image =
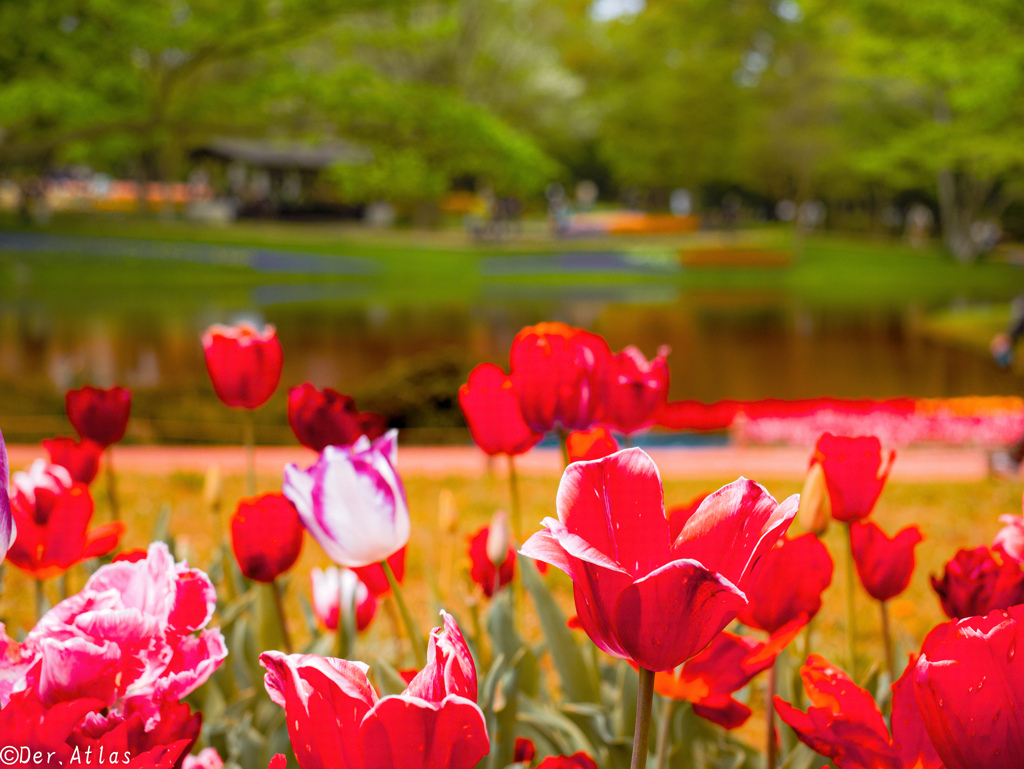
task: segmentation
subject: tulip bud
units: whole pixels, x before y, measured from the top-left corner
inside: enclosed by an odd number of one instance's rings
[[[217,512],[221,508],[223,487],[220,469],[218,465],[210,465],[207,470],[204,482],[203,493],[203,503],[210,512]]]
[[[448,533],[452,533],[456,530],[457,524],[457,513],[453,491],[447,488],[442,488],[439,494],[439,523],[442,530]]]
[[[800,497],[798,520],[804,528],[820,536],[824,534],[827,529],[831,515],[830,504],[824,470],[819,462],[815,462],[808,471]]]
[[[489,560],[496,566],[500,566],[508,556],[508,552],[510,536],[507,514],[503,511],[497,511],[494,515],[489,527],[486,544],[486,552]]]

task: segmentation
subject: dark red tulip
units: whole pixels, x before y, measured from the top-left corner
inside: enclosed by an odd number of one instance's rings
[[[973,617],[937,627],[927,638],[914,668],[914,688],[926,730],[935,750],[947,769],[1018,769],[1024,765],[1024,653],[1019,659],[1016,654],[1017,643],[1024,640],[1024,606],[1014,606],[982,617]]]
[[[232,548],[241,571],[247,578],[264,583],[272,582],[294,565],[300,554],[303,541],[303,528],[295,507],[280,493],[268,493],[257,497],[241,500],[231,520],[231,536]]]
[[[569,756],[551,756],[543,760],[537,767],[537,769],[599,769],[598,765],[589,755],[581,751]]]
[[[101,748],[105,756],[131,755],[130,768],[149,769],[170,769],[181,765],[198,738],[202,723],[201,713],[192,713],[187,704],[173,701],[161,701],[157,709],[157,714],[151,717],[158,722],[152,725],[141,711],[129,708],[126,713],[99,717],[95,716],[80,721],[69,741],[84,757],[91,748],[93,758],[99,756]]]
[[[522,554],[554,565],[573,578],[576,610],[585,632],[601,650],[655,672],[673,669],[701,651],[747,604],[746,593],[759,577],[763,558],[787,528],[797,512],[796,496],[779,505],[764,488],[743,478],[708,496],[673,541],[664,508],[661,479],[653,460],[641,449],[629,449],[593,462],[573,463],[564,471],[557,496],[558,519],[545,518],[544,527],[522,546]]]
[[[289,389],[287,410],[289,424],[299,443],[319,453],[328,446],[349,446],[364,434],[372,441],[386,433],[386,422],[382,416],[370,413],[360,413],[357,409],[353,398],[329,388],[319,390],[310,383]]]
[[[12,513],[17,535],[7,554],[8,561],[34,578],[41,580],[58,576],[83,560],[107,554],[113,550],[124,533],[125,525],[121,522],[108,523],[91,530],[87,529],[94,513],[94,505],[87,486],[73,482],[65,469],[38,460],[28,473],[16,473],[13,478]]]
[[[892,738],[876,702],[867,691],[857,685],[843,672],[819,655],[811,655],[800,671],[810,704],[806,713],[800,711],[777,695],[774,699],[775,708],[781,719],[795,731],[799,739],[818,753],[831,759],[839,769],[944,769],[925,733],[925,725],[912,689],[913,666],[893,685]]]
[[[524,737],[516,737],[514,744],[514,752],[513,763],[517,763],[531,765],[536,755],[536,747],[534,743],[531,739]]]
[[[207,369],[215,391],[220,400],[230,407],[237,408],[255,409],[264,404],[275,391],[280,381],[283,362],[283,352],[274,326],[267,324],[260,331],[246,322],[233,326],[213,325],[203,334],[202,341]]]
[[[727,729],[738,728],[752,715],[749,707],[733,697],[734,693],[746,686],[756,675],[772,666],[778,656],[799,633],[803,623],[794,622],[766,641],[727,632],[720,633],[705,650],[687,662],[677,670],[656,673],[654,686],[656,692],[666,698],[691,702],[695,713]]]
[[[468,552],[471,563],[470,578],[482,588],[484,593],[488,598],[492,597],[496,589],[510,584],[514,576],[516,552],[511,543],[508,543],[504,558],[497,567],[488,554],[488,542],[491,526],[485,525],[469,537],[469,545]]]
[[[659,348],[657,356],[648,361],[640,350],[632,345],[612,356],[608,370],[607,392],[603,419],[622,433],[629,434],[653,425],[657,413],[667,400],[669,384],[669,370],[665,359],[671,350],[666,346]]]
[[[46,760],[35,764],[4,760],[5,765],[54,768],[69,765],[74,749],[67,743],[75,726],[91,712],[97,711],[106,704],[100,700],[80,699],[48,707],[41,702],[36,691],[32,688],[11,694],[9,703],[0,710],[0,731],[4,744],[1,748],[28,748],[33,752],[42,751]]]
[[[887,601],[902,593],[908,586],[915,567],[914,548],[924,539],[917,525],[907,526],[890,539],[880,527],[872,521],[856,521],[851,524],[850,532],[852,552],[857,572],[866,591],[876,600]]]
[[[812,462],[821,464],[825,477],[829,495],[832,517],[838,521],[847,522],[864,518],[871,514],[884,486],[895,458],[895,451],[890,451],[887,457],[883,452],[877,437],[845,437],[824,433],[818,441]]]
[[[932,587],[938,595],[944,611],[952,620],[985,615],[993,611],[1024,603],[1024,570],[1015,562],[984,546],[972,550],[962,549],[946,564],[941,580],[931,575]]]
[[[571,431],[586,429],[600,421],[604,403],[611,352],[605,340],[598,335],[558,322],[549,322],[523,328],[514,339],[510,353],[511,373],[524,421],[533,432],[542,433],[558,428]]]
[[[369,565],[352,569],[375,597],[380,597],[387,595],[391,591],[390,584],[382,566],[379,562]],[[400,584],[404,581],[406,552],[407,546],[404,546],[387,558],[388,563],[397,582]]]
[[[489,363],[484,363],[475,367],[470,373],[467,383],[459,388],[459,402],[475,443],[486,453],[491,456],[502,454],[513,456],[525,453],[544,436],[531,430],[524,420],[512,380],[499,366]]]
[[[570,462],[595,460],[611,455],[619,450],[618,444],[608,428],[603,425],[599,425],[588,430],[571,432],[567,437],[567,451]]]
[[[69,419],[81,438],[87,439],[106,447],[118,442],[124,437],[130,414],[131,392],[125,388],[115,387],[106,390],[88,386],[75,390],[71,390],[66,393],[66,409]]]
[[[739,620],[745,624],[773,634],[793,621],[804,625],[817,614],[822,605],[822,594],[831,583],[834,565],[826,546],[812,533],[806,533],[795,538],[780,538],[766,556],[759,578],[747,592],[749,604],[739,615]]]
[[[84,439],[80,442],[76,442],[72,437],[58,437],[42,441],[43,448],[47,451],[51,463],[63,467],[68,470],[75,482],[87,485],[92,483],[99,471],[100,459],[104,450],[103,446],[89,439]]]

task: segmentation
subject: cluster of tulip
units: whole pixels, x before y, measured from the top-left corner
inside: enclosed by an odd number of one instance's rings
[[[901,673],[891,646],[887,604],[909,586],[921,531],[912,525],[890,537],[871,517],[895,457],[875,437],[820,436],[802,493],[778,503],[760,484],[744,479],[667,510],[659,469],[638,447],[619,450],[609,428],[627,436],[652,424],[668,390],[664,350],[650,363],[633,347],[613,356],[601,337],[559,323],[524,328],[513,342],[510,374],[488,363],[474,369],[459,396],[474,438],[486,453],[509,455],[513,527],[502,513],[468,538],[469,574],[488,601],[486,623],[474,612],[469,637],[447,611],[428,637],[421,633],[401,591],[411,524],[405,490],[397,469],[397,434],[339,393],[302,384],[288,394],[288,416],[298,441],[319,454],[311,467],[285,466],[280,491],[241,499],[230,521],[230,559],[215,560],[208,572],[188,567],[160,540],[95,567],[83,588],[46,611],[20,644],[0,631],[0,742],[31,751],[18,767],[110,762],[145,768],[221,769],[224,760],[250,768],[286,769],[289,751],[300,769],[471,769],[476,766],[569,769],[643,767],[652,753],[658,767],[741,765],[754,751],[727,734],[749,720],[748,684],[766,672],[766,767],[812,765],[816,753],[843,769],[1008,769],[1024,766],[1024,662],[1015,659],[1016,629],[1024,620],[1024,516],[1006,516],[992,546],[960,551],[931,582],[950,621],[933,629]],[[124,527],[117,520],[89,532],[91,464],[78,459],[123,437],[129,397],[88,389],[68,397],[69,415],[84,439],[8,481],[6,454],[0,437],[0,556],[41,580],[114,550]],[[273,330],[214,327],[202,339],[213,387],[227,405],[252,411],[267,401],[280,382],[283,354]],[[512,459],[551,431],[559,433],[567,459],[551,519],[519,545],[519,492]],[[820,537],[832,520],[847,531],[848,673],[810,650],[811,628],[833,576],[833,557]],[[310,574],[314,626],[302,653],[294,653],[282,596],[308,532],[335,565]],[[852,603],[856,578],[879,605],[887,663],[874,697],[859,674]],[[353,661],[356,638],[374,619],[380,599],[397,608],[415,665],[399,650],[389,665],[376,650],[367,663]],[[539,571],[550,564],[570,579],[576,615],[567,620]],[[802,691],[787,685],[783,654],[803,632]],[[537,646],[522,639],[523,590],[530,595],[545,643]],[[125,403],[116,421],[101,404],[118,397]],[[544,666],[558,674],[558,688],[543,684]],[[797,517],[807,533],[789,536]],[[593,642],[581,647],[574,628]]]

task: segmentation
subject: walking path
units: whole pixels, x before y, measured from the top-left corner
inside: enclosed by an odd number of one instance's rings
[[[731,479],[742,475],[755,479],[799,479],[803,477],[811,454],[811,449],[787,447],[653,447],[648,449],[664,477],[676,479]],[[205,473],[209,466],[216,465],[226,474],[241,474],[245,467],[245,452],[239,447],[149,446],[120,446],[114,448],[114,462],[119,471],[160,474],[184,471]],[[913,447],[900,450],[891,475],[892,480],[917,482],[930,481],[979,482],[987,477],[987,455],[983,449],[956,447]],[[403,474],[440,478],[453,475],[475,476],[488,472],[488,458],[473,446],[409,446],[399,448],[398,470]],[[314,453],[301,447],[278,447],[258,447],[256,457],[258,472],[277,473],[287,462],[307,466],[316,460]],[[520,474],[557,476],[562,471],[561,453],[556,449],[536,448],[515,460]],[[25,468],[36,458],[46,455],[39,446],[11,445],[8,449],[12,471]],[[506,461],[499,457],[491,463],[495,471],[505,473]]]

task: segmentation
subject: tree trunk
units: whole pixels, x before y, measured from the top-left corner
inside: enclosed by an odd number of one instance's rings
[[[974,178],[967,172],[956,172],[950,169],[943,169],[938,172],[937,181],[941,228],[944,245],[957,260],[963,262],[972,262],[981,254],[981,247],[972,236],[971,230],[984,203],[990,185]]]

